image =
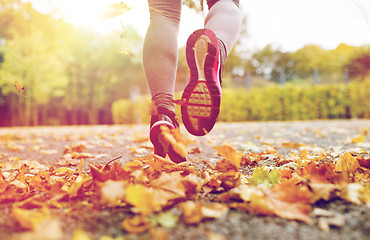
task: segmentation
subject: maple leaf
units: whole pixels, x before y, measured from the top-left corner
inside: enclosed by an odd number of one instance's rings
[[[142,215],[146,216],[153,212],[154,212],[160,209],[159,205],[155,200],[154,194],[152,189],[146,188],[145,186],[137,184],[131,184],[126,188],[125,193],[125,198],[127,202],[135,207]]]
[[[352,173],[357,170],[360,166],[358,160],[349,153],[348,152],[341,156],[340,160],[336,163],[335,168],[335,172],[344,172],[348,174]]]
[[[250,185],[255,186],[259,185],[261,184],[266,186],[267,187],[271,187],[271,186],[280,182],[280,171],[275,168],[271,171],[265,170],[263,165],[261,168],[256,168],[254,169],[252,178],[249,178],[248,181]]]
[[[110,165],[105,165],[105,167],[97,166],[90,164],[91,175],[94,180],[102,182],[109,180],[127,180],[130,176],[130,171],[122,166],[122,165],[116,162],[114,162],[112,167],[108,166]]]
[[[335,165],[330,163],[324,162],[320,164],[316,164],[315,162],[311,161],[308,164],[299,170],[300,175],[304,178],[306,178],[313,182],[322,183],[334,183],[334,184],[342,182],[343,178],[342,176],[334,171]]]
[[[227,162],[233,166],[235,170],[237,170],[239,169],[243,153],[237,151],[234,147],[226,145],[222,145],[224,146],[218,146],[212,147],[216,150],[217,150],[220,155],[224,157]]]
[[[63,152],[65,154],[74,152],[78,152],[80,153],[87,149],[86,145],[83,143],[78,143],[78,144],[66,146]]]
[[[310,205],[305,204],[301,203],[292,203],[283,201],[279,199],[272,193],[268,191],[264,191],[264,195],[252,194],[249,204],[255,213],[265,215],[275,215],[286,219],[293,220],[299,220],[304,222],[308,224],[312,224],[312,220],[309,215],[311,209]]]
[[[166,205],[170,200],[173,200],[183,198],[186,196],[185,193],[186,190],[184,185],[182,182],[182,177],[180,173],[179,172],[175,172],[170,174],[164,172],[161,175],[158,179],[153,180],[150,184],[150,185],[153,189],[154,196],[154,200],[162,206]]]

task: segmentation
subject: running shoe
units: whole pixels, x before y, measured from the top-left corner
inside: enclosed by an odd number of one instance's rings
[[[176,136],[174,131],[179,129],[179,124],[176,118],[175,113],[164,108],[158,108],[156,114],[151,117],[150,139],[154,147],[154,154],[155,154],[164,158],[168,154],[171,160],[176,163],[180,163],[186,161],[186,149],[178,138]]]
[[[221,87],[220,83],[221,79],[220,70],[220,57],[218,41],[215,34],[210,29],[200,29],[191,34],[186,45],[186,56],[188,65],[190,69],[190,80],[183,93],[182,98],[183,103],[181,107],[182,120],[188,132],[196,136],[203,136],[211,131],[215,124],[220,111],[221,95]]]

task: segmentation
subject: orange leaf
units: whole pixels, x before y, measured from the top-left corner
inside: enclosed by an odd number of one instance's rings
[[[201,222],[203,218],[201,211],[202,203],[198,202],[188,201],[186,202],[180,203],[179,206],[182,211],[183,215],[183,219],[186,224],[196,224]]]
[[[301,169],[300,170],[302,177],[309,179],[314,182],[323,183],[337,183],[341,182],[343,178],[340,174],[336,173],[335,174],[334,168],[335,168],[334,164],[324,162],[320,164],[316,164],[315,162],[311,161],[306,166]]]
[[[349,153],[348,152],[341,156],[340,160],[336,163],[335,168],[335,172],[342,172],[351,173],[357,170],[360,166],[358,160]]]
[[[161,175],[158,179],[153,180],[150,185],[152,186],[154,193],[154,200],[160,204],[162,206],[166,205],[170,200],[180,199],[185,197],[185,187],[182,182],[183,178],[179,172],[177,172],[170,174],[164,172]]]
[[[242,153],[238,152],[237,151],[235,148],[227,145],[223,145],[218,147],[219,146],[214,147],[215,151],[216,149],[220,155],[224,157],[227,162],[229,162],[233,167],[234,165],[235,170],[237,170],[239,169],[242,157]]]
[[[147,220],[144,216],[140,215],[136,215],[132,217],[125,218],[122,224],[123,229],[129,233],[133,233],[137,234],[142,233],[148,230],[149,228],[149,224]]]
[[[309,215],[311,209],[310,205],[299,203],[291,203],[280,200],[268,194],[263,196],[257,195],[252,195],[250,203],[251,206],[255,212],[261,214],[266,215],[270,215],[272,214],[286,219],[293,220],[299,220],[307,223],[308,224],[312,224],[312,220]]]

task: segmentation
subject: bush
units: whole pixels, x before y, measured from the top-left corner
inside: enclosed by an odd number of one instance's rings
[[[231,122],[242,121],[295,120],[329,119],[352,118],[370,118],[370,81],[359,83],[351,83],[347,85],[342,84],[330,85],[318,85],[312,86],[290,85],[281,86],[275,85],[263,88],[241,89],[223,89],[222,101],[219,121]],[[128,100],[120,100],[115,102],[112,107],[114,123],[149,123],[150,119],[150,97],[146,96],[139,98],[132,102]],[[180,108],[176,107],[176,112],[180,117]],[[180,98],[181,94],[176,94],[176,98]]]

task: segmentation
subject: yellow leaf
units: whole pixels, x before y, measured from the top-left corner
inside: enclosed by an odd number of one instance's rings
[[[49,209],[47,208],[35,209],[31,210],[23,209],[16,207],[12,208],[12,213],[15,218],[21,227],[28,230],[33,230],[37,228],[37,226],[49,216]]]
[[[352,144],[353,143],[357,144],[355,143],[361,143],[365,142],[365,138],[363,134],[362,134],[358,135],[358,136],[353,138],[352,140]]]
[[[80,229],[76,229],[73,233],[73,235],[72,240],[91,240],[90,236],[84,231]]]
[[[335,172],[344,172],[351,173],[355,171],[360,165],[357,159],[347,152],[343,155],[341,156],[340,160],[336,163],[335,168]]]
[[[139,212],[145,216],[157,210],[158,210],[158,205],[154,200],[154,194],[152,190],[147,188],[142,185],[129,185],[126,189],[125,196],[126,194],[126,201],[130,204],[137,208]]]
[[[128,5],[123,2],[120,2],[120,3],[112,5],[105,9],[105,11],[101,14],[100,19],[101,20],[105,20],[121,15],[125,12],[131,9]]]
[[[226,161],[230,163],[231,165],[235,167],[236,170],[239,169],[242,157],[242,153],[237,151],[234,147],[226,145],[222,145],[224,146],[218,146],[214,147],[215,151],[216,149],[220,155],[224,157]]]
[[[24,89],[24,88],[19,81],[20,80],[16,80],[15,83],[15,87],[17,91],[21,93]]]
[[[138,56],[129,49],[127,48],[121,48],[118,52],[121,54],[129,55],[131,57],[136,59],[137,57]],[[145,138],[146,140],[148,139],[146,138]]]

